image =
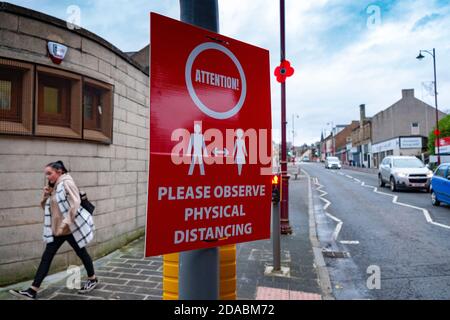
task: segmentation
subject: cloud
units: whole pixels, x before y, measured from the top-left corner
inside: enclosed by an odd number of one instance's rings
[[[314,60],[302,57],[309,62],[301,68],[296,77],[289,82],[289,95],[288,102],[292,110],[302,115],[303,121],[295,125],[300,128],[297,135],[303,138],[296,143],[304,141],[310,143],[319,138],[321,130],[327,127],[326,123],[332,120],[336,123],[347,123],[359,117],[358,106],[364,102],[367,106],[367,114],[371,116],[395,103],[401,96],[401,89],[416,88],[416,97],[422,98],[421,82],[432,79],[432,60],[420,62],[414,59],[420,49],[436,47],[441,57],[449,56],[450,52],[448,44],[450,25],[449,21],[441,20],[420,30],[408,32],[417,20],[417,15],[436,10],[431,6],[425,5],[423,1],[417,6],[398,5],[392,8],[396,13],[397,19],[386,18],[375,30],[366,30],[354,36],[354,41],[350,41],[343,46],[322,46],[328,51],[328,55],[320,55]],[[449,85],[449,75],[443,71],[448,69],[449,63],[441,58],[441,65],[438,69],[438,86],[440,93],[440,106],[450,106]],[[423,97],[426,102],[434,105],[429,97]],[[303,55],[312,55],[305,50]]]
[[[287,81],[287,109],[288,131],[292,130],[292,113],[300,114],[300,119],[295,121],[296,144],[316,142],[329,122],[344,124],[359,118],[359,104],[366,103],[368,117],[400,100],[402,88],[415,88],[417,97],[434,106],[433,98],[422,91],[422,83],[433,80],[433,63],[431,57],[419,61],[415,59],[419,51],[436,48],[439,100],[441,110],[450,109],[450,43],[450,8],[448,0],[362,0],[358,1],[348,0],[333,1],[329,0],[304,1],[286,0],[286,30],[287,56],[296,70],[295,75]],[[65,19],[67,5],[74,4],[81,6],[83,27],[101,36],[124,51],[136,51],[148,43],[148,12],[154,11],[173,18],[179,19],[179,1],[126,0],[52,1],[17,0],[13,2]],[[279,2],[271,0],[219,0],[220,22],[220,32],[225,35],[270,50],[271,74],[280,61],[279,24]],[[271,75],[271,84],[274,137],[279,138],[280,120],[280,86]]]
[[[412,29],[413,32],[418,30],[424,27],[431,22],[432,22],[443,17],[439,14],[433,13],[433,14],[425,16],[416,22]]]

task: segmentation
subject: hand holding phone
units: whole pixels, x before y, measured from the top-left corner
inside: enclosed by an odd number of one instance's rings
[[[51,192],[52,192],[53,188],[48,185],[46,186],[45,186],[43,190],[44,192],[44,196],[46,197],[50,196]]]

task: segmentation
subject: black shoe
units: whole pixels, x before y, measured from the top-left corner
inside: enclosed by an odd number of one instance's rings
[[[37,298],[37,292],[31,288],[26,289],[28,290],[10,290],[9,293],[13,295],[22,299],[32,300],[36,300]]]
[[[81,294],[87,293],[91,291],[97,286],[99,282],[97,278],[93,280],[88,279],[84,284],[80,290],[79,289],[78,293]]]

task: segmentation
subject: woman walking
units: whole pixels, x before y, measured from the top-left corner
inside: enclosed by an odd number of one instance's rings
[[[45,174],[49,184],[44,189],[41,205],[45,212],[44,225],[44,240],[47,244],[33,282],[31,287],[25,290],[11,290],[10,293],[21,298],[32,299],[36,299],[38,291],[42,282],[47,275],[52,261],[58,250],[65,241],[67,241],[82,261],[87,272],[88,279],[79,291],[80,294],[92,291],[98,283],[94,270],[92,260],[85,247],[93,238],[94,228],[92,217],[90,213],[80,206],[81,198],[80,200],[79,191],[73,179],[69,174],[62,161],[59,161],[48,164],[45,168]]]

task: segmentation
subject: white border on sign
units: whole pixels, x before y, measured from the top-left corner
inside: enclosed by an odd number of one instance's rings
[[[246,98],[247,89],[245,73],[238,59],[230,50],[223,46],[212,42],[207,42],[196,47],[189,56],[186,64],[185,73],[185,79],[188,91],[193,101],[202,112],[213,118],[222,120],[230,118],[237,114],[242,107]],[[238,69],[241,79],[242,86],[240,99],[236,105],[231,110],[224,112],[219,112],[212,110],[201,101],[198,97],[193,86],[192,79],[192,67],[195,60],[199,54],[207,50],[217,50],[227,55],[231,59]]]

